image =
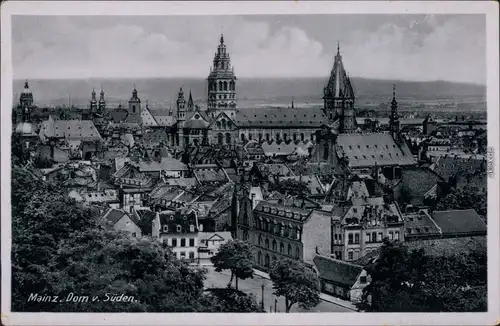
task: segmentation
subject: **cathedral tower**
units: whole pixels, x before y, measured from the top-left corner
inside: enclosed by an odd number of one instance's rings
[[[100,97],[98,105],[98,110],[100,113],[104,113],[106,106],[105,98],[104,97],[105,95],[103,90],[101,86],[101,88]]]
[[[354,102],[355,100],[354,93],[350,79],[345,70],[343,65],[339,44],[337,48],[337,53],[334,59],[334,63],[328,83],[324,89],[324,113],[331,122],[338,120],[340,132],[350,132],[356,130],[356,125],[354,109]]]
[[[97,104],[96,93],[94,88],[91,95],[90,108],[90,112],[93,113],[97,112],[97,108],[98,108]]]
[[[129,109],[128,107],[129,114],[135,115],[140,117],[141,115],[141,101],[138,97],[138,93],[136,88],[134,84],[134,88],[133,90],[131,99],[129,101]]]
[[[186,117],[186,103],[182,87],[181,86],[179,93],[178,92],[177,105],[177,119],[178,123],[181,123],[185,121]]]
[[[190,91],[188,100],[187,105],[187,111],[190,112],[194,111],[194,104],[191,91]]]
[[[234,118],[236,107],[236,78],[234,74],[234,70],[231,66],[230,57],[225,45],[223,34],[220,38],[220,43],[213,59],[213,66],[207,79],[208,85],[208,96],[207,111],[212,114],[216,111],[226,111],[229,117]]]
[[[391,103],[391,112],[389,124],[390,128],[390,131],[393,136],[394,137],[399,134],[400,128],[400,124],[398,110],[398,104],[395,97],[395,85],[393,85],[393,97]]]

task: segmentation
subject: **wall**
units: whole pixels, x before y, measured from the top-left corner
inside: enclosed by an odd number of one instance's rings
[[[114,224],[113,228],[118,231],[123,231],[131,233],[131,234],[136,233],[136,237],[140,237],[142,234],[141,229],[126,215],[125,214],[118,222]]]
[[[362,270],[355,283],[351,288],[350,293],[350,300],[355,303],[360,302],[362,299],[362,293],[364,288],[371,283],[371,276],[365,271],[367,270]],[[366,277],[366,283],[361,283],[361,279],[362,277]]]
[[[332,237],[331,228],[331,214],[324,213],[319,211],[313,211],[305,224],[304,222],[302,234],[302,241],[304,245],[303,256],[304,262],[314,265],[312,261],[316,254],[320,254],[326,256],[330,256],[331,252],[331,241]]]
[[[198,259],[198,233],[190,233],[188,234],[161,234],[160,237],[161,241],[169,245],[172,250],[178,259],[182,259],[181,253],[184,252],[185,254],[184,259],[190,259],[189,253],[193,253],[192,259]],[[181,239],[185,239],[185,246],[181,248]],[[172,246],[173,239],[177,239],[177,243],[175,247]],[[194,244],[192,247],[189,242],[189,238],[194,240]]]

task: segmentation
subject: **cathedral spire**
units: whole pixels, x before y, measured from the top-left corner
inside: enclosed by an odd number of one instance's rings
[[[220,42],[221,45],[225,44],[224,43],[224,38],[223,33],[221,33]]]
[[[393,88],[393,97],[391,103],[391,112],[389,124],[390,126],[391,133],[395,136],[399,133],[400,125],[398,110],[398,104],[396,98],[396,86],[394,83]]]
[[[194,109],[194,105],[192,96],[191,89],[190,91],[187,105],[188,111],[192,111]]]
[[[24,88],[27,89],[29,89],[28,79],[26,79],[25,82]]]
[[[340,55],[340,45],[338,40],[337,45],[337,55]]]

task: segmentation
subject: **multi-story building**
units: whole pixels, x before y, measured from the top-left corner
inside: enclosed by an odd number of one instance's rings
[[[351,199],[352,204],[344,209],[336,211],[332,220],[332,232],[333,236],[332,245],[332,250],[333,256],[337,259],[348,261],[356,260],[381,246],[384,238],[394,241],[404,241],[404,222],[401,211],[396,203],[390,202],[385,202],[383,198],[379,197],[371,198],[355,198]]]
[[[152,236],[158,239],[169,246],[178,259],[188,259],[193,262],[198,258],[198,223],[196,211],[189,209],[178,209],[174,211],[166,211],[158,212],[153,222]]]
[[[285,206],[264,201],[259,201],[252,210],[253,200],[246,198],[242,201],[237,223],[237,238],[251,243],[254,247],[253,259],[256,268],[267,270],[279,259],[288,258],[297,259],[303,261],[311,267],[313,264],[313,259],[316,254],[330,255],[331,231],[331,214],[320,210],[298,208]]]

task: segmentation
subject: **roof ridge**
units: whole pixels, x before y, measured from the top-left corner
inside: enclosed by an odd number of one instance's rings
[[[354,264],[346,261],[340,260],[326,256],[318,254],[317,253],[313,259],[317,257],[319,258],[323,258],[332,261],[337,262],[341,264],[354,267],[358,267],[362,269],[364,268],[362,265]]]

